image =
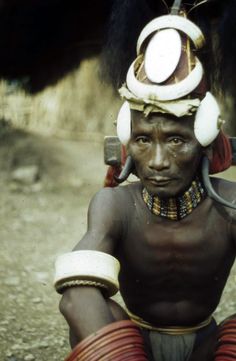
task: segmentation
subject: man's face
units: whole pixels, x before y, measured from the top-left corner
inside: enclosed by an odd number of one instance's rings
[[[128,145],[128,151],[135,163],[137,174],[143,184],[150,194],[157,195],[161,198],[173,197],[185,191],[190,185],[196,174],[202,154],[202,147],[195,137],[193,129],[194,117],[189,117],[177,118],[168,114],[151,113],[147,118],[140,112],[132,111],[132,126],[131,139]]]

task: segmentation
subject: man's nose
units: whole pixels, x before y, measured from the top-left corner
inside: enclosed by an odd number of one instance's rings
[[[153,169],[155,169],[159,171],[161,170],[169,167],[169,160],[168,155],[166,150],[165,150],[163,145],[162,145],[159,144],[154,147],[151,158],[149,163],[149,167]]]

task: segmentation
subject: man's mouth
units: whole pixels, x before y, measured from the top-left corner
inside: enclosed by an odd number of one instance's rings
[[[151,177],[147,178],[149,182],[153,184],[154,185],[158,186],[162,186],[166,185],[170,182],[171,182],[172,179],[170,178],[159,176],[154,176],[156,177]]]

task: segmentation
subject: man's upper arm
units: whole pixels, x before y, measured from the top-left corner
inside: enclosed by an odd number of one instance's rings
[[[122,222],[120,208],[118,204],[119,203],[116,190],[111,188],[104,188],[95,195],[91,201],[89,206],[88,213],[88,220],[87,231],[83,238],[79,241],[74,250],[83,250],[87,249],[91,250],[95,250],[108,253],[113,255],[117,241],[120,237],[122,233]]]

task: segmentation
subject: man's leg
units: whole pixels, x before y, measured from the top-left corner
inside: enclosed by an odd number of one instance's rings
[[[216,345],[217,337],[217,328],[216,330],[212,332],[212,334],[207,336],[206,339],[201,342],[198,346],[199,347],[194,348],[193,352],[189,360],[190,361],[214,361],[214,354]]]
[[[115,321],[99,330],[78,343],[72,332],[70,335],[71,346],[74,347],[72,351],[66,359],[65,361],[97,361],[104,360],[123,361],[124,359],[128,361],[148,361],[145,349],[144,341],[138,326],[131,321],[126,313],[118,304],[111,300],[107,301],[107,302],[115,320]]]
[[[115,321],[128,320],[129,318],[129,317],[125,311],[119,304],[114,301],[110,299],[108,299],[107,302],[107,304],[110,309]],[[69,336],[69,337],[71,348],[73,348],[77,345],[79,341],[74,335],[70,329]]]
[[[236,361],[236,313],[223,321],[219,324],[217,328],[213,329],[211,333],[195,348],[189,361]]]

